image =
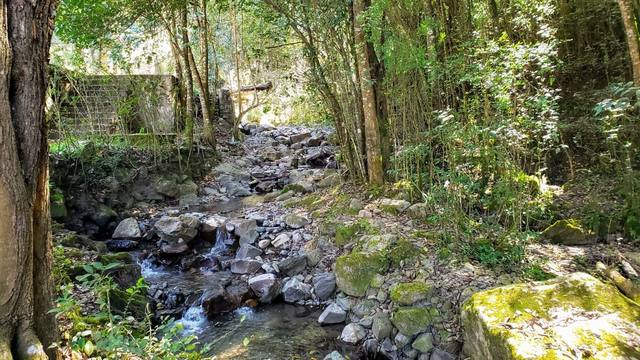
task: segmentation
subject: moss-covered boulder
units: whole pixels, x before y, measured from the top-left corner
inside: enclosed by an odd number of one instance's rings
[[[640,359],[640,306],[622,295],[613,286],[608,285],[585,273],[577,273],[544,282],[511,285],[474,294],[462,307],[462,320],[465,330],[465,352],[475,360],[519,360],[580,358],[587,359]]]
[[[420,253],[420,249],[409,240],[404,238],[397,241],[389,250],[389,257],[391,262],[391,266],[398,267],[402,264],[406,266],[414,264]]]
[[[397,284],[391,287],[390,293],[390,297],[392,301],[396,304],[401,305],[411,305],[417,302],[427,299],[431,291],[431,287],[423,282],[411,282],[409,283],[403,283]]]
[[[403,334],[407,336],[412,336],[426,331],[433,322],[434,317],[438,315],[437,308],[419,307],[402,307],[396,308],[393,312],[391,320],[394,326]]]
[[[348,295],[357,297],[364,296],[376,274],[385,273],[388,269],[388,261],[385,255],[381,253],[373,253],[369,254],[360,252],[355,252],[350,254],[341,256],[336,260],[335,267],[336,283],[339,289]]]
[[[542,232],[543,237],[555,244],[568,245],[586,245],[595,243],[595,237],[588,231],[584,229],[578,221],[574,220],[559,220]]]

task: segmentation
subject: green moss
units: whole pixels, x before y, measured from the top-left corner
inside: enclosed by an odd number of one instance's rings
[[[586,230],[582,226],[577,220],[569,219],[571,220],[559,220],[545,230],[542,234],[545,238],[556,244],[573,245],[584,245],[593,243],[593,236]]]
[[[391,287],[390,293],[390,297],[393,302],[399,305],[411,305],[419,301],[427,299],[431,291],[431,287],[423,282],[412,282],[406,283],[397,284]]]
[[[114,253],[103,254],[98,256],[98,260],[102,263],[106,265],[114,263],[130,264],[134,262],[130,253],[124,252]]]
[[[398,330],[404,335],[411,336],[421,333],[427,330],[432,323],[434,317],[438,315],[437,309],[435,309],[424,307],[399,307],[394,310],[391,321]]]
[[[289,184],[287,185],[286,185],[280,193],[280,194],[284,194],[288,192],[303,193],[307,192],[303,185],[297,184]]]
[[[389,256],[390,260],[393,267],[399,267],[403,261],[405,265],[413,264],[418,257],[420,249],[407,239],[402,238],[390,249]]]
[[[640,334],[640,306],[620,294],[614,287],[607,285],[584,273],[577,273],[541,283],[511,285],[474,294],[463,306],[462,321],[465,328],[465,343],[471,347],[470,351],[481,357],[490,353],[497,358],[508,360],[515,359],[529,359],[532,352],[547,354],[540,359],[565,358],[561,355],[572,349],[581,349],[584,353],[590,353],[592,359],[632,358],[640,356],[640,349],[633,345]],[[542,333],[529,331],[530,324],[541,322],[547,324]],[[563,321],[559,321],[558,314],[562,314]],[[507,322],[512,326],[506,327],[502,325]]]
[[[364,296],[376,274],[385,273],[388,269],[388,261],[385,255],[380,253],[367,254],[359,252],[355,252],[348,255],[343,255],[336,260],[335,267],[336,281],[338,288],[348,295],[360,297]]]
[[[359,232],[359,227],[357,224],[347,225],[343,225],[341,224],[336,226],[336,233],[334,238],[334,242],[336,246],[341,247],[345,246],[345,245],[354,240],[355,235]]]

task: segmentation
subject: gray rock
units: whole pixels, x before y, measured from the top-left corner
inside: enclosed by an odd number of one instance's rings
[[[120,222],[116,228],[112,236],[113,239],[130,239],[134,240],[142,238],[142,233],[138,224],[137,220],[134,218],[127,218]]]
[[[383,210],[394,213],[400,213],[406,210],[411,204],[407,201],[403,200],[391,199],[383,199],[381,200],[380,201],[380,206]]]
[[[188,243],[194,239],[198,234],[198,229],[200,225],[199,219],[197,217],[188,215],[184,215],[177,217],[165,216],[158,220],[154,225],[156,232],[161,240],[172,243],[177,243],[181,238],[184,242]]]
[[[423,353],[426,353],[432,350],[434,346],[433,343],[433,335],[430,333],[423,333],[416,338],[412,344],[412,348],[419,351]]]
[[[417,219],[424,219],[427,217],[428,213],[428,205],[425,203],[419,203],[412,205],[406,209],[406,213],[412,218]]]
[[[356,345],[366,337],[367,333],[366,329],[359,325],[360,324],[352,323],[346,326],[343,330],[340,337],[342,341],[349,344]]]
[[[297,256],[292,256],[281,261],[276,264],[281,273],[285,274],[288,276],[294,276],[304,271],[306,267],[307,263],[306,255],[295,255]]]
[[[227,220],[226,218],[216,215],[203,219],[201,227],[201,237],[205,240],[211,242],[215,242],[218,231],[222,231]]]
[[[299,229],[309,224],[310,223],[308,219],[304,217],[294,214],[290,214],[286,216],[285,215],[284,221],[287,226],[293,229]]]
[[[248,282],[249,286],[253,291],[259,298],[261,303],[270,303],[279,295],[280,291],[280,286],[276,277],[274,274],[263,274],[250,278]]]
[[[307,139],[311,138],[311,134],[307,132],[303,132],[305,133],[301,133],[293,135],[290,136],[289,139],[290,144],[296,144],[301,142]]]
[[[100,228],[104,228],[117,218],[117,213],[112,209],[104,204],[100,204],[91,217],[94,223],[98,225]]]
[[[132,240],[117,239],[113,239],[105,242],[108,250],[112,252],[131,251],[138,247],[138,241]]]
[[[351,311],[356,317],[360,318],[364,317],[370,314],[378,305],[378,301],[371,299],[366,299],[359,301],[356,305],[352,307]]]
[[[258,244],[258,247],[261,249],[265,249],[271,245],[271,240],[267,239],[263,240],[260,240]]]
[[[302,282],[296,278],[292,278],[287,281],[283,287],[282,292],[285,302],[293,303],[311,298],[311,286]]]
[[[346,319],[347,313],[338,304],[332,303],[322,312],[318,320],[319,323],[323,325],[327,325],[343,323]]]
[[[360,199],[354,198],[351,201],[349,206],[350,210],[355,211],[353,212],[358,212],[364,208],[364,204],[363,203]]]
[[[345,360],[345,359],[339,352],[335,351],[332,352],[324,357],[324,360]]]
[[[373,318],[372,330],[373,336],[379,340],[382,340],[390,336],[393,328],[392,324],[388,316],[383,314],[381,314]]]
[[[375,358],[377,354],[379,346],[379,344],[378,340],[374,339],[369,339],[364,342],[363,347],[365,354],[370,358]]]
[[[182,242],[177,243],[163,244],[159,252],[163,255],[182,255],[187,253],[190,249],[188,245],[186,243]]]
[[[331,296],[335,290],[336,286],[336,279],[334,273],[321,273],[314,276],[312,281],[315,293],[318,299],[322,301],[328,300]]]
[[[262,268],[262,262],[260,261],[248,259],[236,259],[231,262],[231,272],[235,274],[254,274]]]
[[[254,244],[257,239],[258,239],[259,235],[257,231],[257,224],[256,220],[242,220],[234,224],[234,229],[235,228],[234,232],[239,239],[240,244]]]
[[[273,246],[279,249],[289,249],[291,245],[291,238],[288,234],[284,233],[278,235],[272,243]]]
[[[236,254],[236,259],[252,259],[256,257],[261,255],[263,252],[258,248],[254,246],[248,244],[244,244],[242,245],[241,245]]]
[[[430,359],[431,360],[455,360],[456,358],[455,356],[445,351],[436,348],[432,353]]]
[[[201,298],[201,305],[204,311],[208,318],[212,318],[219,314],[227,312],[232,311],[238,306],[227,298],[225,289],[221,285],[217,285],[212,288],[206,291]]]
[[[396,345],[398,348],[402,348],[406,345],[411,341],[411,339],[400,332],[399,331],[396,335],[394,340]]]
[[[342,179],[341,177],[338,173],[335,173],[328,175],[323,179],[318,182],[318,187],[321,188],[328,188],[340,185],[342,183]]]

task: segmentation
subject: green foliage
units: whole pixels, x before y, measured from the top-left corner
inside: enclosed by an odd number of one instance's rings
[[[167,318],[158,326],[153,326],[149,315],[138,318],[128,315],[126,311],[117,311],[111,306],[114,294],[121,294],[127,306],[146,294],[146,285],[141,278],[135,286],[123,291],[119,290],[112,279],[106,275],[107,271],[121,265],[117,263],[105,264],[98,262],[83,264],[85,274],[77,277],[81,287],[89,292],[79,292],[75,290],[75,285],[71,283],[62,286],[56,306],[52,311],[63,325],[65,331],[63,344],[58,344],[65,353],[83,354],[89,357],[108,359],[118,359],[134,357],[141,357],[147,359],[169,359],[182,360],[201,359],[210,347],[200,345],[195,336],[183,336],[183,325]],[[82,299],[88,296],[100,306],[96,312],[87,313]],[[55,266],[63,271],[67,264],[63,263]],[[56,263],[62,260],[57,255]]]
[[[543,270],[543,268],[538,264],[531,264],[523,269],[523,276],[528,279],[535,281],[545,281],[551,279],[555,277],[555,275],[549,273]]]

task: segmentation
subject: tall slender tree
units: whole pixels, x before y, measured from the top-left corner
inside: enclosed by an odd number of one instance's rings
[[[378,108],[375,93],[374,84],[374,80],[372,76],[372,64],[369,62],[371,57],[369,53],[372,49],[367,44],[367,40],[363,27],[361,14],[366,10],[364,0],[354,0],[355,28],[355,38],[357,49],[358,66],[360,74],[361,91],[363,100],[362,103],[364,110],[364,123],[367,165],[368,178],[370,183],[378,185],[384,183],[384,174],[378,113]]]
[[[56,337],[57,331],[55,319],[49,312],[52,306],[53,286],[51,282],[52,251],[49,210],[47,130],[44,113],[45,97],[47,86],[47,70],[56,0],[0,0],[0,254],[0,359],[47,359],[46,350]]]
[[[635,85],[640,86],[640,49],[636,17],[631,0],[618,0],[626,35],[633,73],[633,77]]]

